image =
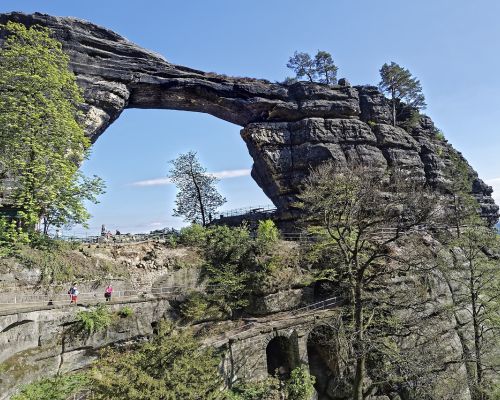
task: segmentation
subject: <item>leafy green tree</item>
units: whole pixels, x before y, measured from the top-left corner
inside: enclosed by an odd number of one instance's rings
[[[268,249],[272,246],[276,244],[279,239],[280,234],[278,229],[273,221],[268,219],[268,220],[259,221],[257,229],[257,243],[260,248],[264,250]]]
[[[198,224],[191,224],[190,226],[184,227],[180,229],[179,236],[179,242],[185,245],[197,247],[202,247],[205,242],[206,229],[202,226]]]
[[[208,298],[227,314],[232,316],[236,310],[240,309],[248,304],[248,296],[250,288],[251,271],[255,269],[255,258],[253,254],[253,244],[247,226],[232,228],[225,226],[216,226],[207,230],[204,254],[207,261],[203,268],[203,272],[208,282],[207,292]]]
[[[13,205],[21,210],[19,214],[24,228],[31,228],[45,218],[45,233],[50,223],[57,225],[73,222],[83,222],[88,216],[82,204],[83,200],[95,200],[95,196],[102,191],[102,182],[84,179],[77,172],[79,164],[87,157],[90,144],[79,121],[79,105],[84,102],[74,74],[69,70],[69,58],[62,50],[60,42],[52,38],[49,30],[38,26],[28,28],[21,24],[9,22],[0,28],[7,34],[0,53],[0,174],[12,177],[15,183],[9,198]]]
[[[178,191],[176,198],[176,206],[173,216],[184,216],[186,221],[194,223],[200,223],[204,227],[209,221],[210,217],[220,206],[226,202],[226,199],[219,194],[214,186],[218,180],[215,176],[208,174],[206,169],[200,164],[196,156],[196,152],[191,151],[171,161],[172,167],[168,174],[172,182],[176,184]]]
[[[211,400],[223,399],[225,394],[221,391],[222,381],[218,368],[221,357],[216,356],[213,350],[208,348],[202,348],[189,330],[185,329],[178,329],[170,323],[162,321],[158,327],[158,332],[151,340],[137,347],[134,351],[123,353],[110,349],[106,350],[93,367],[90,375],[92,380],[92,390],[95,400],[101,400],[113,399],[120,400],[198,400],[202,399]]]
[[[336,83],[337,66],[335,65],[331,54],[325,51],[318,51],[313,59],[308,53],[296,51],[293,56],[289,58],[287,65],[288,68],[294,71],[296,75],[296,79],[301,79],[305,77],[311,82],[318,82],[328,84],[332,84]]]
[[[6,256],[12,255],[16,250],[16,245],[23,243],[28,243],[29,239],[28,235],[24,232],[17,226],[15,221],[11,221],[4,217],[0,217],[0,258]]]
[[[378,84],[381,91],[390,95],[392,110],[393,125],[396,126],[397,116],[397,108],[401,101],[414,108],[419,109],[425,109],[426,105],[424,96],[422,92],[422,88],[419,80],[412,76],[409,70],[400,66],[394,62],[390,64],[385,63],[380,70],[381,82]]]

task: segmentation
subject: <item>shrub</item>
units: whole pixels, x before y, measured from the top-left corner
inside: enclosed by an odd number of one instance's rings
[[[230,228],[226,226],[217,226],[208,229],[206,235],[206,242],[204,248],[204,255],[207,262],[203,267],[202,272],[207,279],[210,286],[207,288],[208,296],[212,304],[225,313],[233,315],[234,311],[243,307],[247,304],[251,278],[251,271],[255,269],[255,257],[253,253],[253,242],[246,226],[235,228]]]
[[[292,371],[289,379],[286,383],[286,388],[288,395],[288,400],[310,400],[314,393],[314,389],[315,377],[311,376],[306,366],[302,365],[302,366],[296,368]]]
[[[185,301],[180,305],[179,310],[183,318],[191,322],[200,322],[222,318],[223,314],[216,305],[212,304],[209,298],[205,294],[198,292],[191,292],[187,297]]]
[[[435,137],[436,139],[441,141],[445,140],[445,137],[443,132],[439,130],[438,129],[435,133]]]
[[[198,224],[192,224],[191,226],[185,227],[180,230],[179,242],[184,245],[201,247],[204,243],[206,231],[204,227]]]
[[[107,307],[101,304],[91,310],[87,311],[82,311],[78,312],[76,316],[78,323],[83,330],[90,334],[101,331],[105,329],[111,324],[113,319],[112,315]]]
[[[78,373],[77,374],[59,375],[55,377],[43,379],[32,383],[23,387],[20,392],[12,397],[12,400],[66,400],[72,395],[89,386],[89,380],[84,374]]]
[[[206,230],[206,238],[204,248],[204,253],[208,262],[214,265],[224,263],[239,264],[245,261],[252,246],[252,242],[248,228],[244,226],[233,228],[225,226],[215,226]]]
[[[257,242],[259,247],[263,249],[268,248],[276,243],[279,239],[280,234],[278,229],[275,224],[272,220],[267,219],[263,221],[259,221],[257,232]]]
[[[129,306],[125,306],[119,310],[118,315],[123,318],[126,318],[132,316],[134,312],[132,308]]]
[[[234,386],[227,394],[228,400],[278,400],[282,399],[283,385],[277,378],[271,378],[271,377],[259,382],[247,382]]]

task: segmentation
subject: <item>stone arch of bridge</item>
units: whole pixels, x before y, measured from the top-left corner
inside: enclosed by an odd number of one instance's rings
[[[310,330],[307,339],[307,353],[310,373],[315,377],[315,386],[318,396],[318,400],[328,400],[332,398],[329,395],[329,389],[338,377],[340,373],[339,360],[338,332],[331,324],[324,324],[317,325]]]
[[[300,364],[298,336],[295,331],[290,331],[288,335],[277,334],[268,340],[265,349],[266,353],[267,371],[269,375],[278,377],[281,379],[285,379],[289,377],[292,370]]]

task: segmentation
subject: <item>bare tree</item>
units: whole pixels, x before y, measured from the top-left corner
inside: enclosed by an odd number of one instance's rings
[[[352,340],[355,364],[352,400],[361,400],[366,395],[363,391],[365,382],[367,358],[371,351],[371,343],[367,336],[367,332],[376,317],[378,303],[375,294],[383,281],[408,271],[409,263],[419,263],[421,258],[400,249],[411,239],[421,243],[422,239],[418,228],[431,222],[435,215],[437,207],[436,196],[425,188],[419,181],[400,171],[393,171],[391,175],[365,168],[338,170],[333,163],[327,163],[313,170],[310,175],[300,196],[301,206],[307,216],[307,222],[320,239],[317,245],[330,248],[338,260],[334,273],[346,286],[352,326]]]

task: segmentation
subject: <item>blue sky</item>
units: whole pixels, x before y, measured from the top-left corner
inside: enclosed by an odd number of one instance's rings
[[[428,105],[427,112],[452,144],[464,154],[483,179],[500,189],[499,125],[500,109],[500,44],[500,1],[432,0],[407,1],[395,0],[271,0],[126,1],[122,0],[1,0],[0,12],[19,11],[78,17],[110,28],[137,44],[160,53],[173,63],[234,76],[248,76],[280,81],[289,74],[285,66],[288,57],[296,50],[314,53],[319,49],[331,52],[339,69],[339,77],[346,77],[354,84],[377,84],[379,67],[385,62],[394,61],[406,67],[421,80]],[[240,127],[204,114],[158,110],[126,110],[95,144],[91,158],[82,166],[85,173],[98,175],[105,179],[108,188],[100,203],[91,207],[90,233],[96,233],[103,222],[110,230],[145,231],[166,226],[181,227],[182,220],[171,217],[176,188],[170,185],[138,185],[133,183],[165,177],[168,169],[167,162],[182,152],[195,150],[209,171],[238,171],[232,175],[244,175],[221,180],[219,187],[228,200],[225,209],[270,202],[245,171],[251,168],[252,161],[239,134]]]

